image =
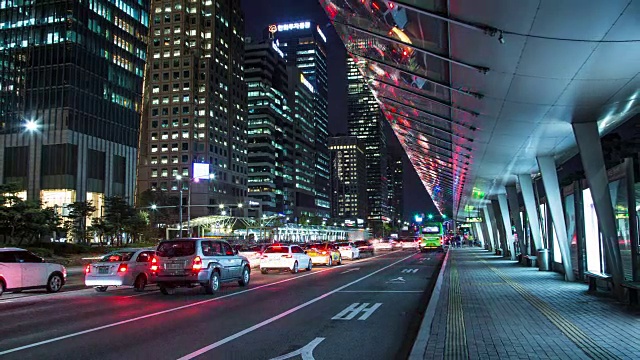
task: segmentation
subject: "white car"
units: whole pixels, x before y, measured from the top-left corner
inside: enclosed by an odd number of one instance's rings
[[[260,269],[263,274],[265,274],[270,270],[281,270],[285,269],[291,271],[291,273],[297,273],[300,268],[310,271],[312,268],[312,262],[311,257],[307,255],[301,247],[297,245],[276,245],[269,246],[263,253],[260,260]]]
[[[247,258],[249,262],[251,268],[255,268],[259,267],[260,263],[260,259],[264,250],[266,249],[268,245],[262,245],[248,246],[244,245],[238,249],[238,254]]]
[[[360,251],[358,247],[352,242],[343,242],[339,243],[335,243],[338,248],[342,258],[348,259],[352,260],[360,258]]]
[[[393,250],[393,245],[392,243],[388,241],[382,240],[382,241],[374,243],[373,246],[373,247],[375,251],[379,251],[383,250],[385,251],[389,251]]]
[[[154,249],[121,249],[103,256],[98,262],[85,266],[85,285],[94,287],[96,291],[103,292],[107,290],[108,286],[133,286],[136,291],[142,291],[150,281],[151,265],[153,259],[155,255]]]
[[[409,240],[410,239],[405,239],[400,241],[403,250],[418,250],[419,248],[419,241]]]
[[[24,249],[16,248],[0,248],[0,296],[5,290],[13,291],[17,291],[40,288],[44,288],[49,292],[57,292],[62,288],[65,283],[67,274],[66,268],[62,265],[46,262],[41,258],[30,252]]]

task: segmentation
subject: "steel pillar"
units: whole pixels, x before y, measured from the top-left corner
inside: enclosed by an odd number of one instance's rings
[[[508,248],[506,245],[504,231],[503,233],[502,221],[500,218],[500,208],[497,200],[493,199],[495,200],[491,200],[491,207],[489,208],[489,212],[493,221],[492,224],[496,240],[497,248],[501,248],[503,256],[507,252]]]
[[[499,248],[498,239],[495,233],[495,229],[493,217],[489,210],[491,205],[482,208],[485,218],[485,225],[488,231],[488,235],[490,243],[492,248],[491,251],[494,251]]]
[[[538,156],[537,161],[541,173],[547,201],[551,215],[553,227],[555,231],[560,249],[566,280],[571,281],[575,280],[571,263],[570,248],[563,209],[563,204],[555,164],[555,159],[551,156]]]
[[[524,233],[521,221],[520,220],[520,206],[518,198],[518,194],[515,182],[514,184],[506,185],[507,196],[510,212],[511,218],[513,219],[516,232],[518,238],[518,242],[522,256],[522,260],[524,260],[524,256],[528,253],[525,243],[524,238]]]
[[[608,270],[612,275],[617,294],[620,298],[623,294],[623,289],[619,285],[624,281],[624,277],[615,221],[608,181],[597,124],[593,122],[587,123],[573,123],[572,125],[582,163],[594,203],[595,210],[598,218],[599,228],[602,234],[607,265]]]
[[[498,200],[502,217],[503,225],[505,233],[505,241],[510,251],[510,260],[516,260],[515,248],[512,233],[512,228],[506,194],[502,193],[503,194],[498,194]]]
[[[533,240],[535,245],[535,249],[542,249],[544,248],[542,240],[542,236],[539,219],[538,207],[536,203],[531,176],[528,174],[520,174],[518,177],[520,187],[522,191],[527,217],[530,227]]]

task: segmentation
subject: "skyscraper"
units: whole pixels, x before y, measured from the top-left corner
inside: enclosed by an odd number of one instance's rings
[[[314,90],[313,97],[313,113],[314,139],[313,170],[314,176],[313,189],[315,196],[316,216],[329,217],[330,213],[329,186],[329,164],[330,158],[327,145],[328,131],[328,94],[326,42],[326,38],[319,25],[308,21],[300,21],[296,22],[271,25],[267,31],[270,37],[277,41],[285,56],[288,63],[298,67],[306,80]]]
[[[344,220],[351,224],[358,224],[360,219],[363,224],[367,214],[367,190],[365,156],[363,147],[361,142],[357,137],[349,136],[339,136],[329,138],[329,148],[331,155],[331,184],[332,218],[337,219]]]
[[[294,169],[295,154],[294,141],[294,123],[292,113],[288,70],[282,52],[272,40],[254,41],[247,39],[245,46],[245,77],[248,87],[248,188],[250,197],[259,201],[262,207],[262,213],[269,216],[281,213],[291,215],[295,206]]]
[[[98,210],[103,206],[105,196],[124,196],[133,202],[135,185],[137,152],[145,61],[147,57],[148,10],[149,2],[128,0],[114,2],[93,0],[57,2],[25,1],[0,1],[0,171],[1,182],[20,184],[24,190],[20,195],[30,199],[40,199],[47,205],[63,206],[72,202],[90,200]]]
[[[349,135],[359,138],[364,144],[366,160],[368,204],[368,215],[369,225],[375,229],[381,228],[382,222],[390,221],[387,207],[388,193],[386,174],[387,169],[386,138],[382,126],[381,110],[366,82],[358,70],[358,66],[352,58],[348,57],[347,62],[348,128]]]
[[[177,196],[180,187],[192,195],[186,201],[192,204],[192,216],[222,213],[229,206],[244,202],[247,195],[247,128],[246,119],[247,93],[244,78],[244,19],[239,0],[213,0],[204,2],[178,2],[168,3],[153,1],[151,18],[145,102],[140,145],[139,191],[166,191]]]
[[[404,207],[403,184],[403,164],[402,149],[396,148],[389,152],[387,167],[388,191],[388,206],[389,214],[392,224],[396,226],[404,220],[403,207]]]

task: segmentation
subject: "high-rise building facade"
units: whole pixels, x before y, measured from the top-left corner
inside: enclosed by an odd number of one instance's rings
[[[404,221],[404,216],[403,209],[404,205],[403,186],[403,168],[404,164],[402,154],[402,150],[399,148],[389,152],[387,164],[388,194],[388,202],[389,216],[393,225],[397,226]]]
[[[307,81],[314,90],[313,97],[313,113],[314,139],[313,170],[314,176],[313,189],[315,196],[316,216],[329,217],[330,213],[329,186],[329,165],[330,157],[327,145],[328,131],[328,87],[326,37],[319,25],[309,21],[300,21],[291,23],[275,24],[270,26],[267,32],[272,39],[276,40],[283,52],[288,63],[297,66]]]
[[[361,74],[353,58],[347,57],[348,134],[360,139],[364,145],[366,161],[368,204],[368,217],[369,225],[374,228],[390,220],[387,206],[388,194],[386,171],[387,173],[386,138],[382,126],[382,113],[375,98]]]
[[[145,109],[142,121],[138,190],[162,191],[178,197],[179,189],[189,190],[191,206],[191,216],[224,213],[229,206],[245,202],[247,194],[247,89],[244,80],[244,19],[239,0],[184,1],[172,2],[153,0],[151,8],[148,60],[146,79]]]
[[[295,206],[295,169],[294,124],[289,93],[290,89],[287,65],[282,52],[272,40],[254,41],[245,39],[245,78],[248,88],[248,193],[250,198],[257,200],[262,208],[262,214],[270,216],[277,214],[291,215]]]
[[[367,191],[365,155],[361,141],[357,137],[351,136],[338,136],[334,137],[330,137],[328,142],[331,156],[331,184],[332,218],[345,221],[349,224],[358,224],[363,223],[367,215]]]
[[[82,1],[48,2],[1,0],[0,5],[0,145],[0,178],[3,183],[17,183],[23,187],[22,197],[41,201],[48,206],[62,206],[77,201],[91,201],[96,208],[102,208],[105,196],[122,196],[134,200],[137,153],[145,62],[147,58],[147,40],[149,17],[149,2],[136,0],[106,1],[92,0]]]

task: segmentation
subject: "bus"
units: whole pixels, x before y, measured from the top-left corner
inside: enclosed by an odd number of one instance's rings
[[[442,222],[427,222],[422,226],[421,233],[422,237],[420,241],[419,247],[421,252],[425,252],[429,250],[442,250],[443,248],[442,244],[444,240],[444,227]]]

